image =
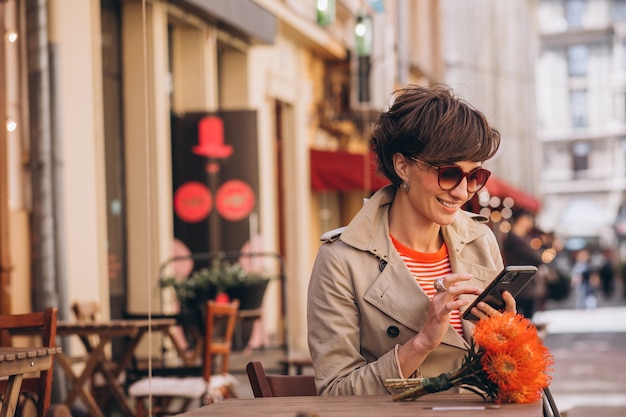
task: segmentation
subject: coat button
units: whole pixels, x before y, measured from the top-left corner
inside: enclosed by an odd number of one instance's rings
[[[387,262],[383,260],[379,264],[379,269],[381,273],[385,268],[387,266]]]
[[[389,326],[387,330],[388,337],[395,338],[399,335],[400,332],[398,327],[394,326]]]

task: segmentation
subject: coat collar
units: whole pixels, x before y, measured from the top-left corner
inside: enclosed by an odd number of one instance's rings
[[[389,238],[389,210],[397,189],[395,185],[391,184],[382,188],[366,201],[363,207],[343,231],[341,235],[341,240],[353,247],[365,251],[369,251],[380,258],[388,261],[390,252],[394,249]],[[459,211],[453,223],[442,227],[442,234],[449,251],[460,253],[465,245],[472,242],[485,234],[485,230],[479,224],[488,222],[487,217],[464,211]]]

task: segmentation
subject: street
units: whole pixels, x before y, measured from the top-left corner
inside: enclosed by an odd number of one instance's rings
[[[616,294],[611,300],[599,300],[599,307],[594,310],[575,310],[568,302],[563,306],[537,313],[534,318],[537,323],[547,323],[548,333],[543,341],[553,354],[555,362],[552,383],[550,389],[561,412],[568,417],[622,417],[626,415],[626,302]]]

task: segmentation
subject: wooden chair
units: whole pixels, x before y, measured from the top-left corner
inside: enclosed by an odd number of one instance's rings
[[[2,341],[4,346],[11,346],[18,345],[21,343],[15,343],[15,336],[24,336],[35,337],[39,340],[31,344],[34,346],[51,347],[56,346],[57,311],[57,307],[51,307],[42,312],[38,312],[23,314],[0,315],[0,330],[3,334]],[[24,377],[21,388],[21,392],[30,395],[36,395],[37,413],[37,417],[45,417],[50,406],[54,359],[53,360],[50,369],[46,371],[40,372],[38,376],[28,376]],[[4,392],[6,388],[7,380],[0,380],[0,392]]]
[[[132,384],[129,388],[129,395],[135,399],[136,405],[137,417],[147,416],[146,401],[151,395],[152,399],[152,415],[159,416],[179,414],[190,408],[194,402],[203,404],[222,399],[235,396],[233,388],[237,381],[232,375],[228,374],[232,341],[236,323],[239,304],[238,299],[228,303],[218,303],[214,301],[207,301],[206,306],[205,335],[204,334],[202,377],[160,377],[144,378]],[[213,374],[216,356],[221,358],[218,374]],[[176,400],[180,401],[180,405],[173,409]]]
[[[179,314],[155,313],[143,313],[123,311],[122,316],[125,320],[171,319],[174,319],[178,324],[168,330],[168,338],[182,364],[174,366],[168,365],[165,354],[167,350],[165,339],[161,345],[160,355],[154,355],[150,358],[143,358],[133,357],[129,368],[126,372],[126,390],[134,383],[150,375],[155,376],[196,376],[202,374],[203,336],[202,330],[193,326],[190,337],[195,341],[194,345],[190,348],[183,332],[184,317]]]
[[[317,396],[314,375],[269,375],[265,373],[264,368],[261,362],[256,361],[247,363],[246,371],[255,397],[276,397],[299,396]]]

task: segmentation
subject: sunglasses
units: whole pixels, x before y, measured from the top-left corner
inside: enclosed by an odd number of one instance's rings
[[[471,193],[477,192],[484,187],[491,174],[489,170],[479,167],[469,172],[465,172],[462,168],[457,165],[447,165],[435,166],[415,158],[411,157],[412,160],[425,165],[436,170],[438,174],[438,184],[441,189],[447,191],[456,188],[462,181],[465,177],[467,180],[467,191]]]

